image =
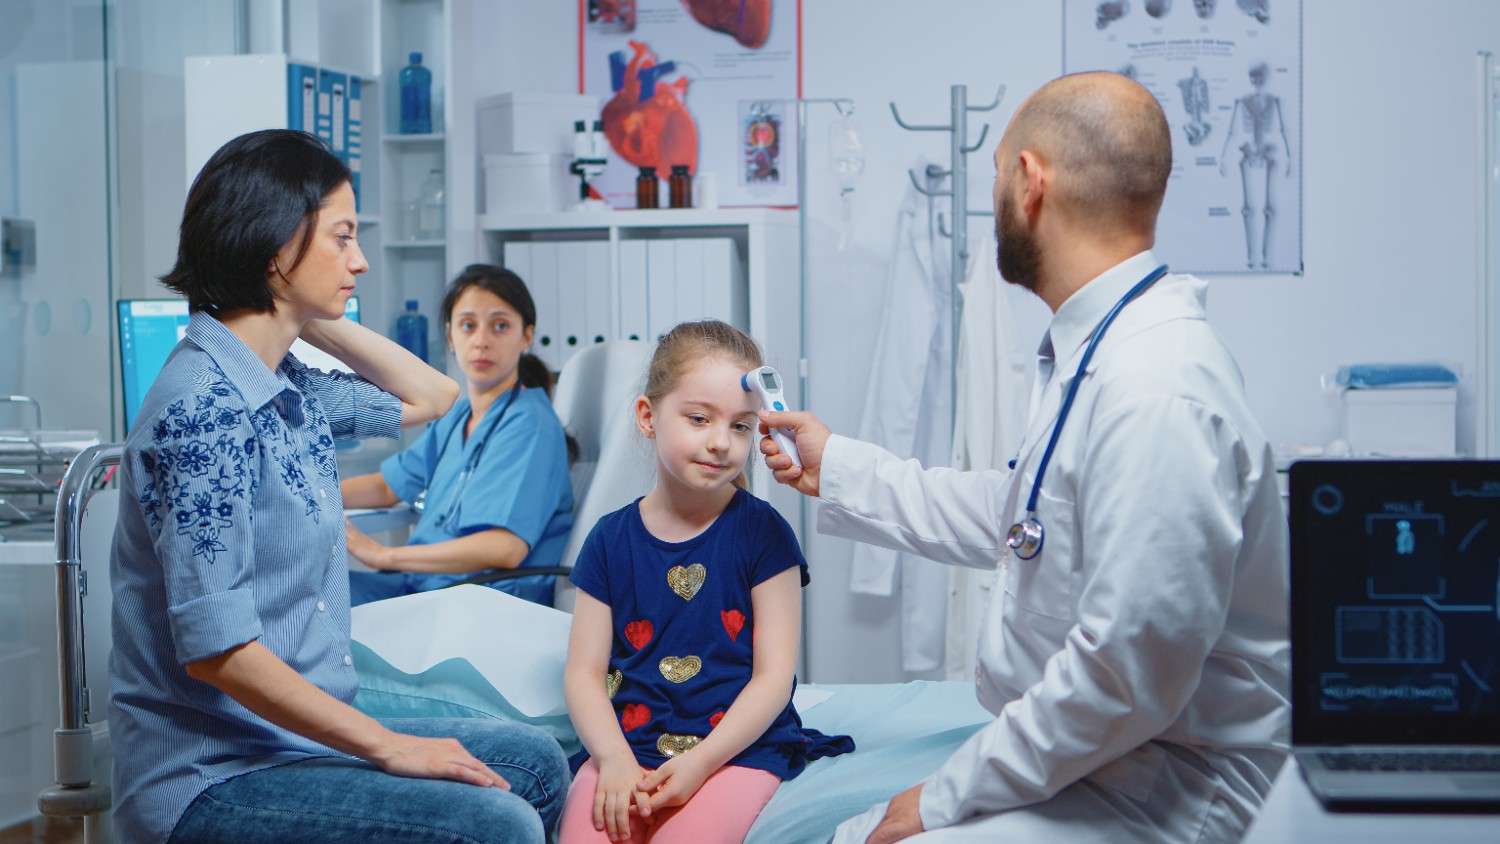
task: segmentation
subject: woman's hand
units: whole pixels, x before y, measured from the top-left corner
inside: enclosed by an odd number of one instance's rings
[[[376,541],[353,525],[351,521],[346,518],[346,538],[348,554],[370,568],[378,570],[394,570],[391,558],[392,549]]]
[[[392,740],[384,744],[370,760],[385,772],[399,776],[418,778],[454,780],[484,787],[498,787],[509,791],[510,785],[505,779],[470,754],[456,739],[420,737],[394,733]]]
[[[696,759],[690,751],[682,755],[673,758],[640,781],[638,790],[650,794],[649,809],[653,811],[685,804],[717,769],[701,754]]]
[[[596,759],[599,769],[599,777],[594,798],[593,820],[596,830],[607,830],[611,841],[621,841],[630,839],[630,803],[635,802],[642,817],[649,817],[650,798],[637,787],[647,774],[630,753],[604,759]]]

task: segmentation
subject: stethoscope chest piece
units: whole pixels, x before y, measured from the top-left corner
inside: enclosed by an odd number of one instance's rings
[[[1041,551],[1045,540],[1044,528],[1032,512],[1025,519],[1012,525],[1006,539],[1006,545],[1019,559],[1028,560],[1035,558]]]

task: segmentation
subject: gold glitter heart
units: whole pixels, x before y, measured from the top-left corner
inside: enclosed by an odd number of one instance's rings
[[[618,668],[606,675],[605,684],[608,698],[613,699],[618,691],[623,682],[623,674]]]
[[[672,758],[690,751],[702,741],[702,737],[686,735],[662,734],[657,741],[657,750],[664,756]]]
[[[687,567],[675,566],[670,569],[667,574],[667,580],[671,589],[686,601],[692,600],[699,591],[706,580],[706,566],[696,563]]]
[[[696,656],[681,657],[664,657],[659,664],[659,670],[664,677],[674,683],[681,684],[698,674],[702,667],[702,660]]]

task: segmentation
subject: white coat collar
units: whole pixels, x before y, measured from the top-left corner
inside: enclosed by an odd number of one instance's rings
[[[1055,315],[1037,351],[1040,357],[1049,357],[1060,363],[1072,359],[1083,345],[1092,335],[1108,311],[1134,286],[1161,264],[1151,250],[1146,250],[1123,261],[1086,283],[1064,302]]]

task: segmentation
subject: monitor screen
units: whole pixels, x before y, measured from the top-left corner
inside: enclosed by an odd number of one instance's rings
[[[772,391],[780,389],[775,372],[767,370],[762,372],[762,380],[765,388]]]
[[[1329,741],[1434,740],[1463,723],[1500,724],[1500,566],[1500,463],[1483,461],[1333,461],[1296,464],[1292,470],[1292,574],[1294,706],[1297,733]]]
[[[187,301],[179,299],[143,299],[139,300],[122,300],[117,303],[118,335],[122,372],[124,409],[126,430],[131,429],[144,397],[176,345],[183,337],[190,319]],[[339,361],[298,339],[291,352],[309,366],[321,369],[349,369]],[[352,295],[345,305],[345,316],[356,322],[361,321],[358,297]]]

